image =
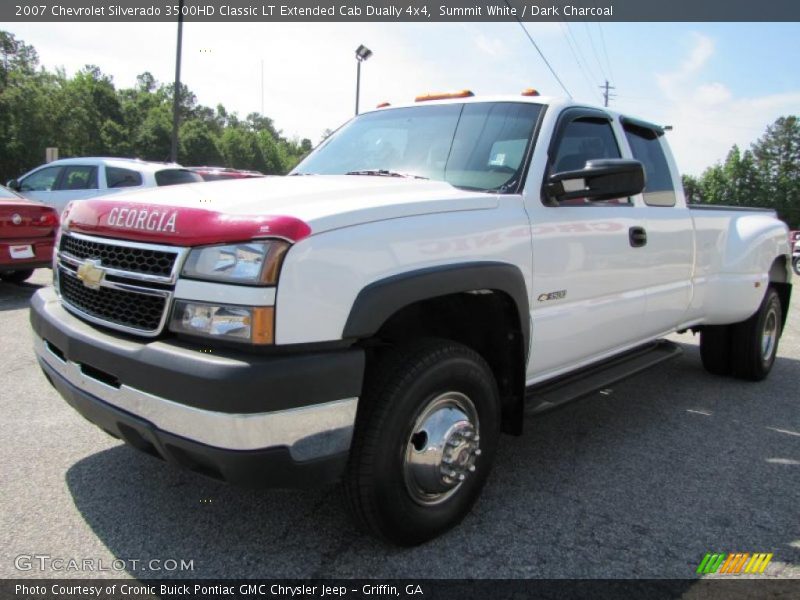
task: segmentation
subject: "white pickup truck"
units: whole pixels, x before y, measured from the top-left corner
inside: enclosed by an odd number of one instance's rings
[[[301,486],[341,481],[356,519],[374,533],[401,545],[418,544],[443,532],[464,518],[485,483],[502,433],[520,434],[525,413],[547,410],[674,356],[679,347],[661,339],[674,331],[700,331],[702,362],[710,372],[754,381],[766,377],[773,365],[792,290],[788,228],[769,211],[687,207],[679,176],[661,127],[607,110],[534,95],[477,98],[467,91],[362,113],[331,136],[285,177],[180,186],[72,203],[66,211],[54,264],[55,286],[36,292],[31,313],[37,356],[47,378],[76,410],[108,433],[167,462],[223,480],[250,485]]]

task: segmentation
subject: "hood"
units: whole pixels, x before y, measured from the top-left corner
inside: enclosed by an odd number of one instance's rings
[[[453,211],[489,209],[497,206],[498,195],[460,190],[444,182],[388,177],[315,175],[303,176],[272,177],[170,186],[74,202],[61,218],[66,229],[117,238],[178,245],[194,245],[240,241],[257,237],[278,236],[294,241],[325,231],[381,220]]]

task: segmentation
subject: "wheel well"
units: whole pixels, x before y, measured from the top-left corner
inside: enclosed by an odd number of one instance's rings
[[[504,292],[492,290],[477,290],[468,292],[450,294],[415,302],[397,311],[385,321],[374,336],[362,342],[367,349],[367,370],[371,362],[379,359],[382,350],[388,345],[394,345],[413,339],[428,337],[444,338],[466,345],[480,354],[491,368],[496,380],[502,404],[503,432],[521,434],[526,351],[523,334],[519,321],[518,309],[510,296]]]

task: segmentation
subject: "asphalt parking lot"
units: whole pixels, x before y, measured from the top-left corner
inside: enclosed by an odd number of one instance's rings
[[[504,438],[489,484],[471,515],[454,531],[422,547],[401,550],[376,541],[354,530],[336,491],[253,491],[237,489],[167,467],[163,463],[129,449],[79,417],[46,382],[35,362],[26,306],[32,293],[49,282],[50,271],[39,269],[30,283],[18,287],[0,283],[0,411],[0,462],[0,530],[3,538],[0,577],[169,577],[592,578],[690,578],[705,552],[774,552],[766,576],[800,578],[800,308],[797,294],[773,373],[767,381],[755,384],[710,376],[701,367],[695,339],[691,335],[675,336],[685,350],[680,358],[554,413],[526,421],[525,436]],[[194,570],[168,573],[129,569],[96,573],[17,570],[17,556],[30,555],[99,560],[108,567],[114,559],[193,561]]]

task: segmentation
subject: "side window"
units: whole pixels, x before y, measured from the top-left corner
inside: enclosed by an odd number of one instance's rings
[[[97,168],[92,166],[77,165],[75,166],[68,166],[64,167],[64,173],[56,190],[78,190],[97,189]]]
[[[20,191],[24,192],[29,191],[51,191],[64,167],[56,166],[54,167],[47,167],[33,173],[20,181]]]
[[[601,118],[579,118],[570,122],[563,130],[555,153],[551,160],[550,174],[579,170],[583,168],[587,161],[608,158],[621,158],[621,153],[610,122]],[[608,206],[631,205],[630,197],[616,200],[601,202],[593,202],[583,199],[569,200],[561,203],[562,206]]]
[[[204,181],[200,175],[194,172],[183,169],[166,169],[155,172],[155,176],[156,184],[159,186],[164,186],[200,182]]]
[[[625,123],[624,128],[634,158],[643,164],[646,177],[646,186],[643,193],[644,202],[650,206],[669,207],[676,206],[676,197],[668,162],[661,144],[660,133],[652,129],[642,127],[629,123]]]
[[[138,186],[142,185],[142,174],[136,171],[122,168],[106,166],[106,179],[108,188],[117,188]]]

